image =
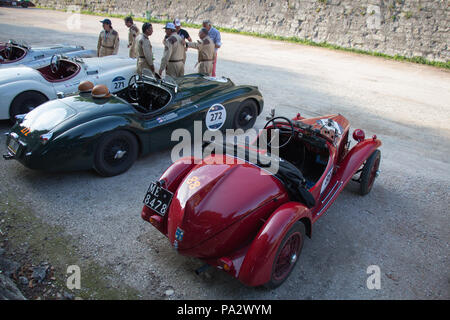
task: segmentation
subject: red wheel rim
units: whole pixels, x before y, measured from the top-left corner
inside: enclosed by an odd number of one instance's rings
[[[369,186],[368,184],[369,189],[371,189],[377,175],[378,169],[379,169],[380,159],[378,156],[371,170],[370,175],[369,182]]]
[[[282,280],[288,276],[298,258],[298,256],[301,246],[302,240],[301,233],[297,232],[290,235],[280,252],[275,263],[273,274],[273,280],[278,282]]]

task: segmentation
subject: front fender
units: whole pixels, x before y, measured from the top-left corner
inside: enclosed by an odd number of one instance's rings
[[[271,278],[273,264],[277,250],[282,240],[294,223],[303,218],[311,220],[311,214],[309,209],[303,205],[297,202],[289,202],[284,204],[274,211],[265,223],[256,237],[253,241],[245,257],[238,275],[240,281],[249,286],[258,286],[267,283]]]
[[[356,172],[374,151],[382,145],[381,140],[371,138],[360,142],[353,147],[344,158],[339,167],[338,171],[336,172],[335,179],[343,182],[344,186],[349,182]]]

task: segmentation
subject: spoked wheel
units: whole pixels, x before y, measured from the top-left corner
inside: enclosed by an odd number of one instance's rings
[[[257,115],[257,107],[256,103],[252,100],[244,100],[240,105],[236,113],[234,120],[234,127],[235,129],[239,129],[248,130],[248,129],[253,127],[253,126],[256,121]]]
[[[263,286],[267,288],[272,289],[278,287],[285,281],[292,271],[297,262],[302,249],[305,230],[303,223],[298,221],[291,228],[286,235],[278,248],[273,264],[272,269],[271,280]]]
[[[138,145],[135,137],[130,133],[126,131],[117,131],[103,137],[100,141],[95,154],[95,168],[98,173],[104,176],[112,176],[117,175],[126,171],[130,168],[137,158],[138,152]]]
[[[360,195],[364,195],[368,194],[371,190],[373,185],[376,178],[379,174],[379,169],[381,157],[381,152],[377,148],[366,161],[364,165],[359,179],[360,183]]]

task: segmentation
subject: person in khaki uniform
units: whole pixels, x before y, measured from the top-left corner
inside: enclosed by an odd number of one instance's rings
[[[127,17],[123,20],[125,21],[125,25],[129,28],[128,39],[129,57],[132,58],[136,58],[135,44],[137,36],[139,35],[139,31],[138,27],[134,24],[132,17]]]
[[[136,45],[135,50],[137,58],[137,73],[141,76],[144,69],[150,69],[154,74],[155,70],[153,60],[152,46],[148,37],[152,35],[153,31],[152,25],[149,23],[145,23],[142,27],[142,34],[139,35],[136,40]]]
[[[180,77],[184,76],[184,62],[185,46],[185,42],[176,32],[175,25],[172,23],[167,23],[165,27],[167,38],[164,42],[164,53],[162,58],[159,73],[160,77],[165,69],[166,71],[166,75],[173,77]]]
[[[211,38],[208,35],[208,31],[206,28],[202,28],[199,32],[199,36],[201,40],[197,42],[188,42],[187,45],[189,48],[193,48],[198,50],[198,72],[206,75],[211,76],[213,68],[213,64],[215,52],[215,45]]]
[[[97,56],[100,57],[112,55],[117,55],[119,48],[119,34],[112,27],[112,22],[108,19],[104,19],[103,21],[99,21],[103,24],[103,29],[100,33],[98,41],[97,50]]]

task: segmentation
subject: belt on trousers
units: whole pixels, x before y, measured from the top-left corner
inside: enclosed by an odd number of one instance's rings
[[[181,59],[179,60],[170,60],[168,61],[174,63],[177,62],[181,62],[185,60]]]
[[[101,45],[103,46],[101,47],[112,49],[114,49],[114,47],[108,46]]]

